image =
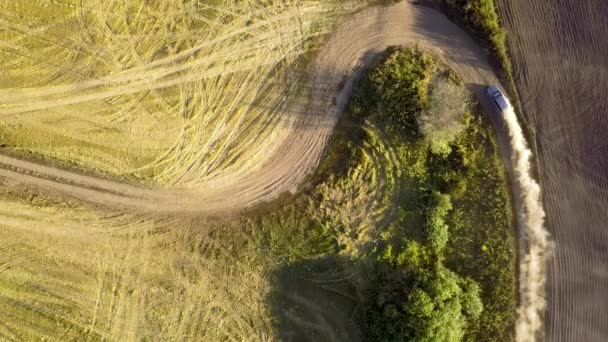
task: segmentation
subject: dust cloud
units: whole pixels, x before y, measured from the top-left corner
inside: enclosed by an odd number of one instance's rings
[[[526,141],[514,111],[510,108],[502,113],[507,125],[512,149],[514,169],[519,195],[520,204],[518,213],[520,229],[525,245],[520,258],[520,303],[516,325],[516,341],[520,342],[535,341],[536,337],[542,333],[543,319],[542,315],[546,305],[545,292],[545,285],[546,275],[545,265],[551,249],[551,244],[548,231],[544,227],[545,212],[542,206],[540,185],[532,178],[530,160],[532,153]]]

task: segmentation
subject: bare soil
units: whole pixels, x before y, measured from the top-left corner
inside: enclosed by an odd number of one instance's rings
[[[553,1],[532,0],[498,0],[499,10],[503,24],[508,28],[516,81],[520,94],[525,117],[535,132],[547,226],[555,242],[554,256],[550,262],[547,288],[548,304],[545,319],[546,340],[551,341],[605,341],[608,336],[608,156],[608,58],[608,2],[603,0]]]

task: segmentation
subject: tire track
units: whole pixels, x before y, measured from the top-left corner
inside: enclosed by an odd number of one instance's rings
[[[284,133],[272,135],[272,128],[279,123],[278,106],[284,102],[280,97],[281,80],[272,79],[273,73],[290,75],[295,59],[310,48],[308,40],[321,32],[328,20],[322,19],[340,10],[313,2],[284,6],[269,7],[252,4],[232,5],[226,12],[207,5],[198,13],[179,13],[171,0],[165,0],[136,7],[134,13],[144,13],[132,20],[125,20],[130,5],[117,2],[93,5],[94,12],[77,7],[76,16],[57,29],[47,33],[50,39],[62,30],[79,31],[75,38],[67,35],[79,60],[78,65],[50,65],[43,60],[33,64],[25,78],[30,78],[41,65],[61,76],[63,68],[70,67],[85,74],[68,79],[60,78],[39,88],[23,87],[25,81],[17,78],[0,90],[0,114],[7,114],[0,119],[7,127],[8,145],[48,157],[77,163],[85,168],[123,175],[128,178],[145,178],[156,184],[194,186],[215,173],[240,173],[247,170],[247,166],[259,164],[255,157],[267,158],[277,144],[273,142],[275,137],[284,138]],[[256,84],[264,85],[263,90],[276,96],[268,96],[265,103],[258,101],[253,91],[236,94],[230,91],[234,87],[251,87]],[[200,97],[189,107],[184,105],[183,95],[189,93],[211,93],[207,102]],[[36,39],[29,38],[20,45],[35,56],[41,49],[36,42],[32,48],[27,44]],[[199,34],[190,27],[180,25],[181,19],[195,22],[194,27],[209,27]],[[20,31],[10,32],[19,38],[26,38],[26,27]],[[208,138],[213,131],[224,130],[231,133]],[[103,56],[101,61],[86,62],[92,54]],[[244,126],[232,128],[240,122],[254,128],[246,131]],[[256,136],[270,136],[261,143],[255,140]],[[185,1],[190,6],[200,6],[197,1]],[[155,13],[162,13],[167,9],[169,14],[160,18]],[[201,151],[203,145],[212,149],[206,154]],[[126,33],[118,35],[112,33],[124,29]],[[150,131],[156,128],[159,133],[151,136]],[[58,51],[52,46],[43,51]],[[21,69],[9,70],[9,76]],[[85,52],[78,54],[81,45]],[[273,126],[265,123],[274,120]],[[152,32],[156,39],[149,39]],[[30,31],[40,30],[35,26]]]

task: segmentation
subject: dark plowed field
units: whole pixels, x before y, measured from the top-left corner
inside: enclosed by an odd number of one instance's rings
[[[516,78],[525,116],[536,133],[540,170],[548,227],[556,244],[555,256],[549,263],[547,288],[548,302],[545,320],[546,340],[551,341],[608,341],[608,0],[498,0],[501,18],[509,33]]]

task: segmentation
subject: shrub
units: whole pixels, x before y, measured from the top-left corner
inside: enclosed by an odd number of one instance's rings
[[[433,63],[429,55],[417,49],[401,49],[390,55],[384,65],[386,67],[377,69],[371,76],[370,81],[378,91],[383,110],[391,119],[395,123],[410,132],[413,136],[418,136],[418,129],[416,121],[416,116],[424,107],[427,101],[426,94],[426,84],[428,80],[430,68]]]
[[[472,280],[468,279],[463,286],[465,290],[462,297],[463,312],[467,315],[475,319],[479,318],[483,310],[483,305],[480,296],[480,289],[478,284]]]
[[[453,190],[465,186],[463,174],[467,173],[467,168],[464,164],[464,159],[462,151],[459,147],[455,146],[456,147],[450,147],[450,153],[448,154],[428,153],[426,161],[426,165],[428,172],[431,177],[430,181],[432,188],[443,193],[453,193]]]
[[[427,222],[427,239],[432,250],[437,255],[439,255],[446,245],[448,240],[448,227],[445,222],[445,218],[447,214],[452,208],[450,196],[434,191],[433,194],[433,199],[434,205],[430,211]]]
[[[460,278],[457,274],[439,264],[434,270],[421,276],[416,288],[412,291],[405,306],[407,314],[408,331],[406,336],[402,336],[404,340],[425,342],[438,341],[460,341],[464,335],[467,324],[478,318],[482,310],[481,301],[479,297],[479,289],[474,282]]]
[[[378,112],[395,128],[403,129],[411,137],[419,137],[419,131],[417,123],[417,117],[428,101],[427,96],[427,85],[435,67],[432,58],[426,53],[418,49],[403,49],[399,48],[390,53],[381,64],[373,69],[361,86],[350,108],[352,116],[359,117]]]
[[[437,77],[432,83],[430,87],[430,98],[428,108],[423,111],[418,119],[418,124],[421,132],[430,145],[431,150],[435,153],[446,155],[451,152],[450,144],[463,129],[462,119],[465,113],[469,100],[468,92],[466,88],[451,81],[446,77]]]
[[[401,267],[407,268],[414,271],[419,271],[429,263],[429,254],[424,246],[418,242],[410,240],[406,240],[404,243],[405,249],[397,256],[396,261],[397,265]]]

